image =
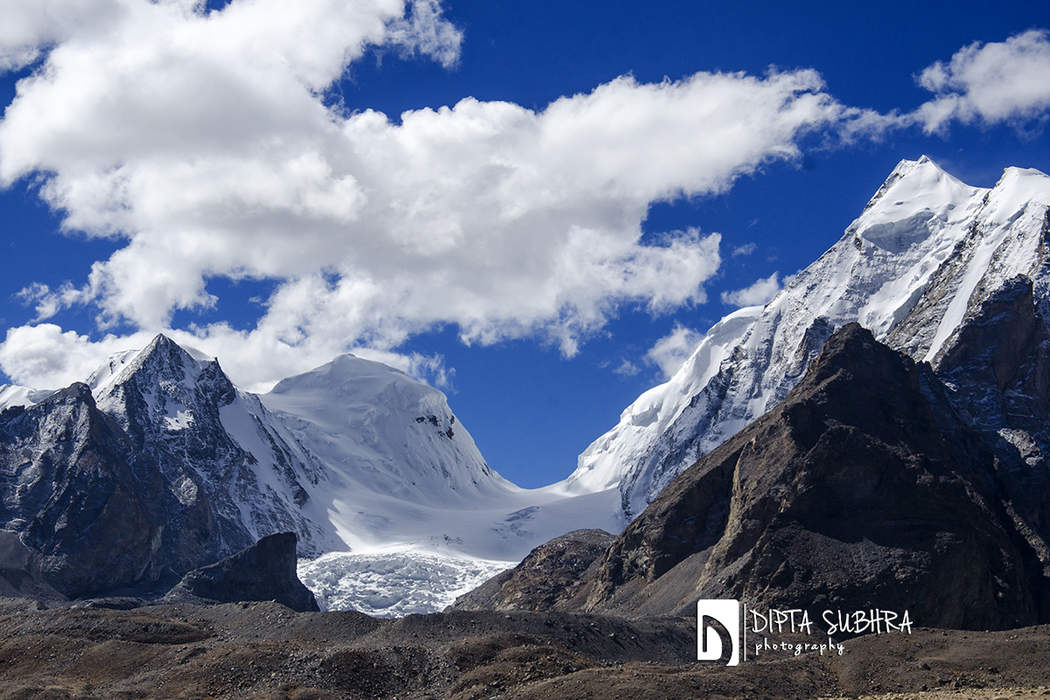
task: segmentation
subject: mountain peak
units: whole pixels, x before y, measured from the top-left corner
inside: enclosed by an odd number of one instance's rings
[[[890,238],[895,239],[905,232],[908,245],[916,238],[924,238],[931,230],[926,224],[934,219],[945,220],[978,204],[973,200],[976,194],[986,191],[968,185],[948,173],[926,156],[922,156],[917,160],[901,160],[869,201],[859,218],[852,223],[847,231],[858,233],[873,242]]]
[[[910,193],[927,189],[941,181],[945,181],[951,184],[966,188],[965,184],[947,172],[926,155],[921,155],[917,160],[903,159],[897,164],[869,202],[867,208],[871,207],[883,199],[889,191],[905,181],[913,184],[907,188]]]
[[[135,357],[136,360],[140,359],[144,361],[157,362],[157,361],[166,362],[176,360],[182,361],[187,360],[194,363],[202,363],[211,359],[199,351],[190,348],[182,345],[163,333],[158,333],[147,346],[138,352]]]
[[[358,357],[348,352],[337,356],[327,363],[306,372],[283,379],[274,386],[270,393],[276,395],[307,390],[322,390],[326,393],[361,396],[378,394],[384,387],[395,384],[416,388],[423,392],[437,391],[397,369],[383,363]]]
[[[826,373],[830,368],[855,370],[859,372],[873,371],[880,361],[891,357],[899,362],[911,362],[910,360],[877,341],[871,331],[856,322],[850,322],[841,327],[825,343],[811,370],[817,374]],[[810,379],[806,377],[803,381]]]
[[[870,329],[874,338],[916,361],[933,358],[973,309],[1011,277],[1021,274],[1033,281],[1041,314],[1047,314],[1046,232],[1050,218],[1050,178],[1036,171],[1011,167],[994,189],[971,187],[945,171],[927,156],[900,162],[837,243],[789,282],[777,298],[731,329],[726,319],[712,327],[674,381],[646,391],[624,412],[616,426],[587,446],[569,482],[578,490],[618,487],[627,519],[636,515],[680,472],[786,398],[836,329],[855,320]],[[859,376],[877,382],[893,376],[924,385],[928,371],[887,360],[870,368],[854,364],[838,373],[829,362],[825,378]],[[871,340],[858,328],[833,342],[863,345]],[[835,392],[843,381],[823,387]]]
[[[173,340],[163,333],[159,333],[151,340],[150,347],[155,346],[174,345],[178,345]]]
[[[901,159],[886,180],[892,179],[896,176],[901,177],[913,176],[924,172],[931,173],[941,173],[948,174],[937,163],[928,156],[924,154],[916,159]]]
[[[164,334],[159,332],[144,348],[114,354],[90,376],[87,382],[98,397],[108,393],[116,387],[124,384],[134,377],[143,373],[162,379],[179,383],[192,383],[209,365],[214,364],[218,374],[222,374],[216,360],[194,349],[183,346]]]
[[[916,426],[935,424],[927,405],[910,401],[915,394],[922,394],[927,402],[943,413],[951,413],[946,397],[934,387],[938,385],[928,365],[923,365],[879,342],[869,330],[853,322],[843,326],[826,341],[818,357],[810,366],[802,379],[781,405],[787,412],[792,413],[790,406],[808,402],[812,405],[805,412],[810,415],[835,415],[837,420],[865,427],[873,434],[880,434],[881,422],[887,415],[895,418],[888,424],[896,430],[900,421]],[[858,398],[858,387],[864,387],[865,397]],[[895,391],[887,391],[886,387],[893,387]]]

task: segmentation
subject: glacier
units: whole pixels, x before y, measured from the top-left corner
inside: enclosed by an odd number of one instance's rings
[[[314,594],[322,610],[340,610],[351,609],[378,617],[396,617],[412,614],[423,614],[443,610],[460,596],[472,590],[493,576],[516,565],[518,561],[495,561],[466,556],[395,548],[390,550],[367,553],[333,552],[311,560],[301,560],[298,567],[298,577]]]

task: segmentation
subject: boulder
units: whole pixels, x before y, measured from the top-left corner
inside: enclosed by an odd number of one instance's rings
[[[247,601],[275,601],[299,612],[320,611],[313,594],[298,579],[296,571],[296,550],[297,536],[293,533],[279,533],[262,538],[253,545],[213,564],[189,572],[162,598],[165,603],[221,603]]]

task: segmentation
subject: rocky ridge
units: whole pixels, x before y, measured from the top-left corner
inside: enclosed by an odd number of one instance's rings
[[[781,404],[683,472],[549,607],[631,615],[688,614],[698,598],[736,598],[758,607],[910,610],[916,624],[969,629],[1007,628],[1050,620],[1047,544],[1050,540],[1045,469],[1032,467],[997,432],[974,425],[961,410],[978,392],[953,390],[940,381],[930,367],[884,346],[857,324],[847,325],[831,337],[804,377]],[[993,317],[1010,327],[1031,327],[1030,319],[995,312],[1012,298],[1005,292],[990,297],[973,318],[980,324]],[[1017,356],[1039,359],[1046,348],[1041,333],[1029,333],[1025,347],[1010,347]],[[951,362],[969,356],[961,352],[940,362],[946,377],[966,377],[965,367]],[[501,589],[514,589],[513,579],[530,575],[523,565],[502,580]],[[996,333],[1006,342],[1019,336],[1002,326]],[[528,609],[535,601],[521,598],[507,604]],[[1012,288],[1024,308],[1025,283]]]

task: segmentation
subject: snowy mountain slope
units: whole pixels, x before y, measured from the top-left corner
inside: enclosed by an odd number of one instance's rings
[[[517,560],[540,543],[583,521],[602,527],[616,527],[616,491],[572,495],[549,489],[526,490],[511,484],[487,465],[466,428],[456,418],[443,394],[390,367],[346,354],[315,370],[283,380],[259,400],[288,431],[312,460],[325,466],[319,483],[304,485],[314,506],[324,513],[313,518],[326,521],[349,550],[361,554],[398,548],[500,561]]]
[[[576,492],[618,485],[624,521],[638,514],[678,473],[781,401],[836,328],[857,320],[880,339],[918,359],[938,361],[966,314],[1018,273],[1031,278],[1045,317],[1050,298],[1046,259],[1047,208],[1050,203],[1050,178],[1038,171],[1010,168],[991,190],[966,186],[925,157],[900,163],[839,241],[816,261],[789,280],[782,291],[765,306],[739,310],[715,325],[671,380],[648,391],[622,413],[620,423],[586,449],[563,488]]]
[[[620,423],[612,430],[591,444],[580,458],[580,467],[563,483],[569,492],[577,493],[607,489],[616,487],[637,456],[634,451],[636,445],[645,441],[647,435],[664,433],[682,411],[681,396],[696,396],[708,385],[720,366],[737,346],[761,313],[762,307],[742,308],[726,317],[710,329],[686,364],[689,371],[679,371],[667,382],[645,392],[621,414]]]
[[[54,392],[50,390],[39,390],[17,385],[3,384],[0,387],[0,411],[10,406],[22,405],[23,406],[31,406],[41,401]]]
[[[449,497],[468,502],[515,488],[489,468],[465,427],[458,423],[443,394],[388,366],[344,354],[322,367],[282,381],[261,398],[263,404],[277,414],[303,442],[308,443],[329,469],[354,482],[357,487],[420,503],[446,503]]]
[[[490,468],[441,393],[388,366],[346,355],[310,372],[281,381],[264,397],[237,390],[215,359],[182,347],[160,334],[146,348],[115,354],[79,387],[91,396],[91,409],[103,413],[124,438],[113,438],[153,486],[145,499],[156,517],[157,550],[150,553],[151,572],[168,557],[182,568],[201,566],[275,532],[292,530],[298,534],[300,554],[311,557],[333,552],[309,564],[310,575],[330,588],[330,605],[360,604],[378,612],[379,601],[386,601],[388,614],[418,611],[428,603],[442,608],[473,580],[517,561],[540,543],[580,526],[618,528],[618,493],[613,489],[572,495],[556,488],[525,490],[513,485]],[[389,568],[396,561],[403,582],[376,599],[348,592],[374,576],[369,567]],[[49,508],[47,498],[22,503],[15,488],[9,521],[28,524]],[[17,387],[4,390],[5,401],[25,406],[49,393]],[[20,437],[19,442],[46,456],[51,433]],[[196,555],[186,549],[186,537],[167,537],[191,524],[200,542]],[[46,402],[36,412],[50,411]]]
[[[497,560],[521,558],[529,549],[582,519],[608,526],[615,522],[612,494],[569,496],[554,491],[520,489],[489,468],[465,427],[457,421],[443,394],[388,366],[347,355],[306,373],[283,380],[262,397],[236,389],[214,360],[192,353],[160,335],[145,350],[118,354],[88,379],[99,407],[129,432],[136,449],[156,457],[163,473],[183,499],[193,500],[199,492],[207,495],[232,544],[252,540],[282,529],[299,533],[301,554],[351,550],[360,553],[397,547]]]

